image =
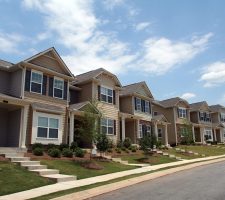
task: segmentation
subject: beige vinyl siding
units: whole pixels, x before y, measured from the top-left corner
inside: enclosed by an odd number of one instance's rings
[[[50,69],[59,73],[61,73],[67,75],[68,75],[63,69],[62,67],[57,60],[53,58],[47,57],[43,55],[44,56],[37,57],[39,58],[34,59],[31,61],[29,62],[31,63],[45,68]]]
[[[91,82],[81,85],[78,86],[82,89],[80,92],[80,99],[79,97],[80,102],[87,101],[91,101],[92,99],[92,92],[93,94],[92,89],[92,82]]]
[[[10,77],[10,73],[5,71],[1,71],[0,69],[0,93],[7,94],[9,93]]]
[[[10,94],[17,97],[21,97],[22,85],[22,70],[20,69],[16,71],[11,73],[10,80]]]
[[[212,113],[211,116],[213,124],[214,123],[219,123],[220,121],[220,117],[219,113],[215,112],[217,113]]]
[[[126,96],[128,97],[120,97],[120,111],[126,113],[133,114],[133,98],[130,96]]]
[[[190,118],[191,122],[195,123],[199,123],[199,119],[198,117],[199,113],[196,111],[192,111],[194,112],[190,112]]]
[[[179,102],[177,105],[176,111],[175,114],[176,112],[175,117],[176,119],[176,123],[183,124],[185,123],[183,122],[187,121],[185,120],[190,121],[190,113],[188,107],[189,106],[182,102]],[[188,109],[187,110],[187,118],[179,118],[178,112],[178,108],[180,108],[179,107]]]

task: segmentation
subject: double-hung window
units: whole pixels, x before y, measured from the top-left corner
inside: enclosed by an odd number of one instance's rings
[[[101,101],[109,103],[113,103],[113,90],[108,88],[102,87],[101,88]]]
[[[204,121],[204,112],[200,112],[200,121]]]
[[[51,118],[46,117],[38,116],[38,120],[37,135],[38,138],[43,138],[56,139],[58,138],[59,126],[59,119]]]
[[[205,140],[208,141],[212,141],[213,137],[212,139],[212,130],[210,129],[205,129],[205,134],[204,132]]]
[[[141,99],[140,98],[136,98],[136,107],[137,111],[141,111]]]
[[[211,122],[211,117],[210,113],[206,113],[206,120],[207,122]]]
[[[64,84],[64,80],[59,78],[54,77],[54,97],[59,98],[63,99],[61,98],[63,98],[63,92]]]
[[[179,117],[180,118],[187,118],[187,112],[186,108],[179,107],[178,109]]]
[[[101,130],[103,134],[112,135],[114,134],[114,120],[105,118],[101,119]]]
[[[225,124],[225,113],[221,113],[221,122],[224,122]]]
[[[35,71],[32,70],[31,75],[30,87],[30,91],[36,93],[40,93],[41,95],[42,91],[42,87],[43,77],[43,73]]]
[[[146,113],[150,113],[149,101],[145,101],[145,111]]]

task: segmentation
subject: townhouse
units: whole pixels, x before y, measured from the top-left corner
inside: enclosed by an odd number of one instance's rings
[[[120,93],[120,123],[121,127],[120,129],[121,135],[120,139],[123,140],[128,136],[132,141],[132,143],[137,144],[139,139],[146,135],[156,134],[158,140],[161,140],[163,144],[168,145],[167,132],[167,121],[165,117],[159,116],[153,116],[152,103],[154,98],[147,85],[145,82],[136,83],[124,86],[123,87]]]
[[[0,137],[0,146],[5,147],[16,147],[25,148],[34,143],[39,142],[45,144],[52,143],[59,144],[66,141],[67,133],[67,123],[68,117],[67,113],[68,101],[69,84],[74,78],[72,74],[54,48],[50,48],[16,64],[3,61],[0,62],[0,128],[1,132]]]
[[[160,114],[165,116],[165,117],[168,121],[167,129],[168,135],[168,143],[171,145],[176,145],[182,142],[182,139],[185,134],[187,130],[187,124],[190,124],[190,107],[187,101],[181,98],[177,97],[173,98],[172,98],[161,101],[154,101],[153,104],[153,109],[156,116]]]

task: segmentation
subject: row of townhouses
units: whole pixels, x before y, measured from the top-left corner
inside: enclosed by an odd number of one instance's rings
[[[218,105],[209,106],[205,101],[192,104],[178,97],[161,101],[155,100],[146,83],[142,82],[122,86],[118,78],[113,74],[102,68],[97,69],[74,77],[74,76],[54,48],[50,48],[16,64],[1,60],[0,61],[0,147],[14,147],[27,148],[31,144],[39,142],[44,144],[53,143],[57,144],[73,142],[75,127],[78,126],[79,119],[83,114],[86,107],[94,107],[91,103],[94,100],[98,101],[97,107],[94,111],[97,115],[100,111],[103,115],[100,125],[101,132],[107,134],[115,143],[127,137],[131,138],[133,144],[137,144],[139,139],[148,134],[155,134],[158,139],[165,145],[175,145],[182,142],[182,137],[186,130],[186,126],[184,126],[187,122],[191,124],[193,134],[193,138],[196,143],[203,143],[207,140],[212,141],[224,142],[225,138],[225,107]]]

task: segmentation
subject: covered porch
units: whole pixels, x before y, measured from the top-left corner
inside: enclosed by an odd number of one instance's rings
[[[221,123],[219,124],[213,124],[213,131],[214,141],[217,141],[219,143],[224,143],[224,134],[225,126]]]
[[[212,127],[208,126],[205,126],[201,124],[193,124],[192,131],[193,129],[193,138],[195,143],[205,144],[207,141],[211,142],[216,141],[215,138],[215,136],[212,130]]]
[[[1,94],[0,97],[0,147],[13,147],[26,148],[25,144],[26,136],[27,121],[28,113],[29,103],[21,99],[6,95]]]

